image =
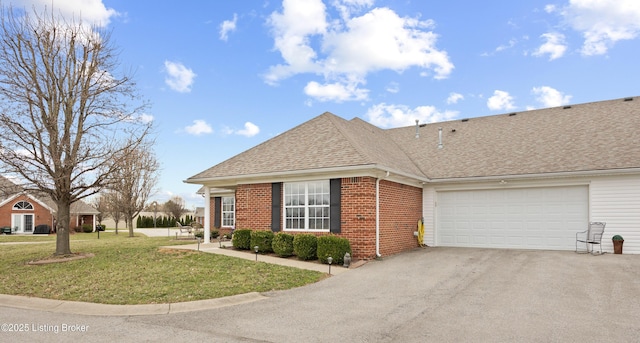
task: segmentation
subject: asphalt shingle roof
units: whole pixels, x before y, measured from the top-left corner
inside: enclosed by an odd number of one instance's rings
[[[225,177],[241,177],[247,175],[338,167],[375,165],[381,168],[391,168],[421,178],[440,179],[587,171],[632,168],[640,168],[640,98],[627,98],[568,106],[421,125],[417,139],[415,126],[384,130],[356,118],[349,121],[329,113],[325,113],[261,144],[189,178],[188,182]],[[442,128],[442,148],[438,148],[438,128]]]

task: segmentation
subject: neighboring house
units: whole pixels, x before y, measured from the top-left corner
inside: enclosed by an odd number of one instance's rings
[[[50,197],[34,193],[26,192],[9,180],[0,175],[0,227],[11,227],[13,233],[21,233],[25,234],[34,233],[35,226],[44,225],[48,225],[52,231],[56,229],[56,215],[57,207],[55,203]],[[71,205],[70,210],[70,219],[69,228],[72,229],[88,224],[95,228],[96,223],[95,218],[99,212],[89,205],[80,200]]]
[[[269,140],[189,178],[184,182],[202,185],[211,206],[205,208],[205,226],[217,227],[217,218],[222,218],[222,197],[215,194],[223,191],[234,200],[234,227],[299,233],[336,234],[349,239],[356,259],[389,255],[416,247],[416,222],[423,217],[425,225],[424,242],[431,246],[574,250],[576,232],[586,230],[589,221],[603,221],[607,224],[603,241],[603,251],[612,252],[611,236],[617,234],[624,236],[624,253],[640,253],[640,97],[614,100],[390,129],[382,129],[356,118],[348,121],[329,113],[325,113]]]
[[[204,226],[204,207],[196,207],[193,217],[193,220],[197,223],[203,226]]]

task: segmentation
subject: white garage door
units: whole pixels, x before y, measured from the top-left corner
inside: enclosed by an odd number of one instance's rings
[[[588,221],[588,186],[559,187],[461,191],[437,192],[437,227],[436,238],[438,246],[506,248],[567,250],[575,249],[575,233],[586,229]]]

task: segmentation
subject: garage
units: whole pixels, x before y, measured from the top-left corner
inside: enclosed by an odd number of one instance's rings
[[[564,186],[560,187],[546,187],[445,191],[436,192],[437,204],[436,245],[441,246],[500,248],[567,250],[575,250],[575,233],[586,229],[588,222],[588,186]]]

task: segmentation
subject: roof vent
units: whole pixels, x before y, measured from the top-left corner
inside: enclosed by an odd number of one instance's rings
[[[563,109],[568,109],[572,108],[572,106],[564,106]]]
[[[468,122],[470,120],[467,118],[463,119],[460,121],[464,122]]]
[[[511,113],[507,116],[514,116],[518,114],[514,112],[515,113]]]
[[[624,99],[625,103],[627,101],[633,101],[633,98],[631,97],[627,98]]]

